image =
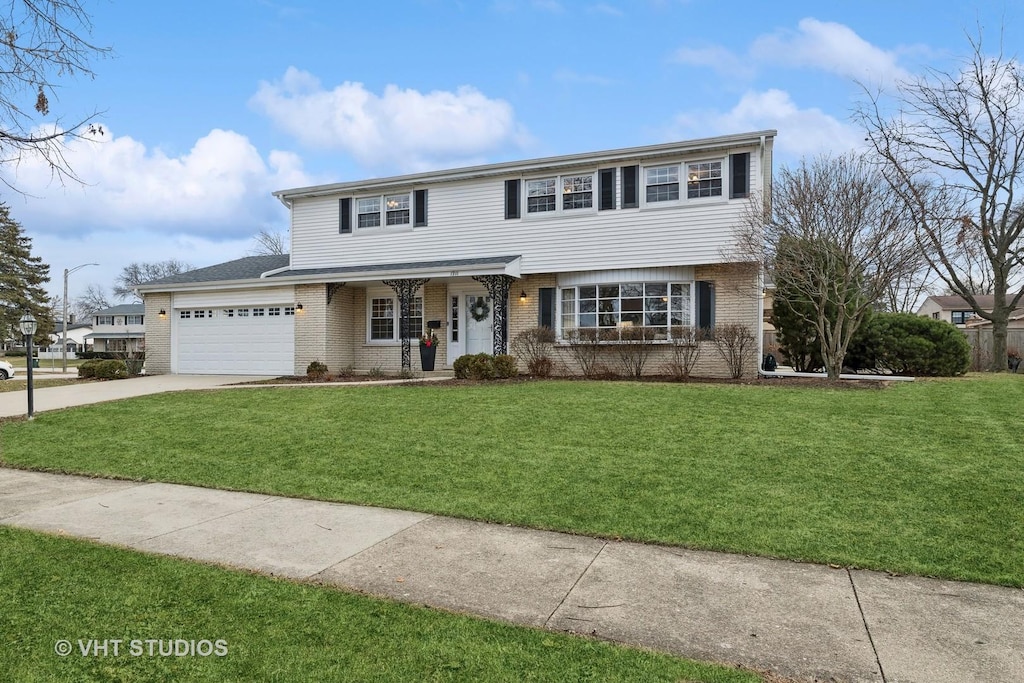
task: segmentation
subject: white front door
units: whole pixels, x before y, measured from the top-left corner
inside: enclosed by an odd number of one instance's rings
[[[489,296],[482,294],[469,294],[464,296],[465,326],[465,354],[493,353],[493,340],[492,323],[493,319],[492,302]]]

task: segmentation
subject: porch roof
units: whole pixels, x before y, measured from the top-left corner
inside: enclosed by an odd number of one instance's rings
[[[289,281],[302,282],[356,282],[377,281],[382,279],[466,277],[470,276],[503,274],[518,278],[521,271],[521,256],[517,255],[464,259],[452,259],[414,262],[299,269],[287,268],[263,274],[263,278],[270,279],[285,278]]]
[[[94,332],[84,336],[84,339],[142,339],[146,336],[144,332]]]

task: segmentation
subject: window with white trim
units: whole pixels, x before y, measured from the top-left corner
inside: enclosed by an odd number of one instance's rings
[[[130,315],[126,317],[126,324],[131,325],[139,325],[143,324],[143,315]]]
[[[190,319],[191,317],[191,311],[189,310],[180,310],[179,315],[180,319]]]
[[[411,192],[356,198],[356,224],[358,228],[365,229],[370,228],[411,226],[411,211],[412,203]]]
[[[652,203],[670,201],[679,201],[679,165],[668,166],[651,167],[645,168],[646,203]]]
[[[102,315],[100,316],[96,316],[96,325],[114,325],[114,316]]]
[[[369,297],[368,304],[368,342],[395,342],[400,341],[400,309],[396,297],[392,296]],[[410,304],[410,319],[409,338],[417,338],[422,334],[423,326],[423,297],[415,297]]]
[[[566,338],[569,331],[575,328],[594,329],[604,332],[611,332],[627,327],[643,327],[654,330],[654,339],[671,339],[672,327],[688,327],[692,325],[693,315],[692,282],[634,282],[587,285],[562,288],[560,302],[561,338]]]
[[[687,198],[692,199],[708,197],[719,197],[723,195],[722,168],[723,164],[720,160],[687,163]]]
[[[237,310],[238,317],[248,317],[249,315],[249,309],[247,308],[241,308]]]
[[[526,179],[526,214],[533,214],[553,212],[564,212],[594,208],[594,173]],[[557,200],[560,192],[561,200]]]
[[[281,316],[281,307],[268,307],[268,316]]]
[[[295,307],[293,306],[285,306],[284,309],[284,315],[287,316],[294,316],[295,314]]]
[[[255,317],[261,317],[265,315],[265,309],[262,307],[252,308],[252,315]]]

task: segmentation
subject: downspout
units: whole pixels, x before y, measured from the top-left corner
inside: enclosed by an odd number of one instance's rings
[[[757,287],[758,294],[757,343],[758,352],[757,359],[757,376],[761,376],[763,370],[764,348],[764,298],[765,294],[764,277],[764,263],[762,258],[758,264]],[[765,196],[767,185],[765,181],[766,172],[765,168],[766,136],[760,135],[759,160],[762,179],[762,195]]]

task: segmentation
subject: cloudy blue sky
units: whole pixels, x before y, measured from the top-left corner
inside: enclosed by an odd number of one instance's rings
[[[62,269],[91,261],[101,263],[72,275],[71,298],[91,283],[109,287],[126,263],[176,258],[201,267],[246,255],[258,230],[286,231],[288,214],[269,194],[277,189],[481,163],[609,149],[770,128],[778,129],[776,164],[827,151],[846,151],[864,139],[849,117],[865,86],[881,89],[931,68],[948,69],[970,50],[966,36],[983,27],[987,46],[1017,56],[1024,27],[1024,4],[1018,0],[962,1],[704,2],[697,0],[518,0],[366,2],[303,0],[221,0],[161,2],[82,0],[94,18],[93,40],[112,49],[111,56],[95,62],[96,79],[62,81],[47,124],[59,115],[65,123],[97,110],[106,135],[93,141],[73,141],[66,155],[86,185],[54,185],[47,170],[30,159],[0,171],[27,194],[2,194],[33,240],[35,252],[51,265],[51,292],[60,293]]]

